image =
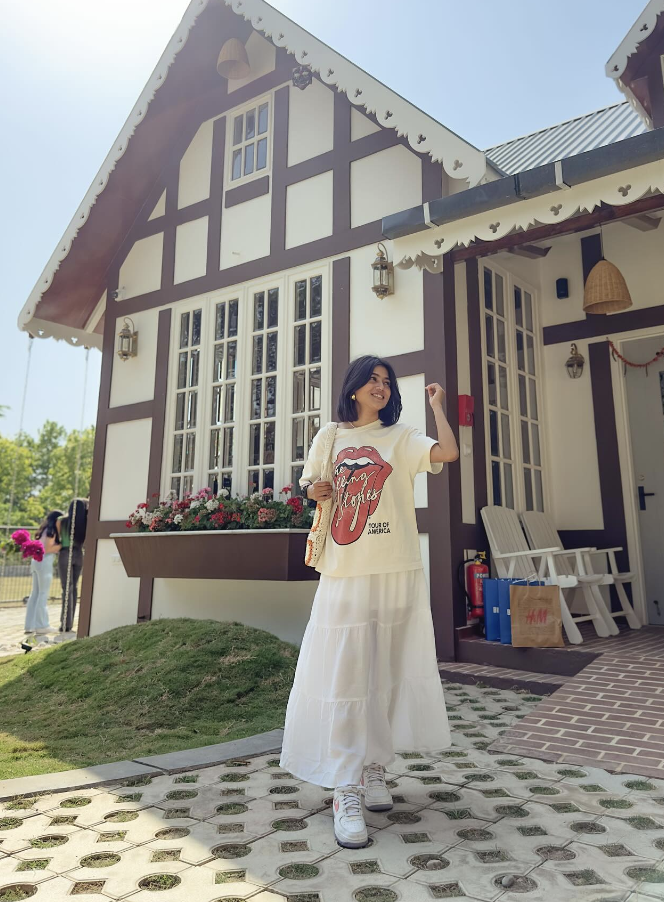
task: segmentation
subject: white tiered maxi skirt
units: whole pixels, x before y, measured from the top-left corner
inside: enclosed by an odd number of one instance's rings
[[[321,576],[304,637],[287,709],[281,765],[298,778],[326,788],[359,783],[364,764],[377,763],[387,766],[394,761],[396,751],[434,751],[450,747],[451,741],[440,676],[438,672],[428,588],[423,569],[345,578]]]

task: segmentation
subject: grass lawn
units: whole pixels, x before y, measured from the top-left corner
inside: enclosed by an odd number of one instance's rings
[[[97,636],[26,655],[0,659],[0,779],[58,771],[223,742],[282,726],[298,650],[269,633],[236,623],[192,620],[181,618],[122,627]]]

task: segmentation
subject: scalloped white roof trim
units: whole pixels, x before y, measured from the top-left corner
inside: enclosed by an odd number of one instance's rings
[[[587,182],[569,189],[530,199],[443,225],[436,228],[393,240],[394,260],[409,265],[410,260],[415,261],[420,254],[439,255],[460,246],[468,246],[474,241],[496,241],[515,231],[527,232],[531,228],[560,222],[580,213],[591,212],[603,203],[619,207],[633,202],[653,192],[661,192],[664,196],[664,166],[658,161]]]
[[[625,37],[617,49],[610,58],[605,67],[606,75],[618,81],[624,72],[630,56],[634,54],[642,42],[652,33],[658,17],[664,10],[664,0],[649,0],[647,5]]]
[[[294,55],[300,64],[309,66],[319,75],[323,82],[346,94],[351,103],[374,114],[381,125],[395,129],[399,136],[405,136],[414,151],[429,154],[434,161],[442,164],[447,174],[454,179],[467,179],[472,187],[480,182],[486,171],[486,155],[467,142],[306,31],[263,0],[223,0],[235,12],[251,22],[254,29],[269,37],[276,46],[285,48]]]
[[[87,220],[97,198],[104,190],[117,163],[126,151],[129,140],[142,121],[150,102],[165,81],[170,67],[185,43],[196,20],[208,4],[209,0],[192,0],[175,32],[155,68],[96,176],[18,316],[19,329],[30,332],[41,338],[52,337],[77,345],[83,345],[84,339],[94,346],[99,347],[101,339],[98,335],[93,342],[89,333],[80,329],[69,329],[64,326],[35,318],[41,297],[51,284],[62,261],[66,258],[79,231]]]
[[[479,183],[486,171],[486,158],[484,154],[305,31],[277,10],[261,0],[223,0],[238,15],[251,20],[253,27],[271,38],[276,45],[287,49],[303,64],[307,64],[320,74],[323,81],[345,92],[353,104],[374,113],[383,124],[406,136],[414,150],[429,153],[433,160],[440,162],[451,177],[467,179],[471,186]],[[61,263],[68,254],[79,231],[87,220],[97,198],[103,192],[118,161],[123,155],[130,139],[143,119],[150,102],[165,81],[170,67],[186,42],[192,27],[211,0],[191,0],[181,21],[84,198],[19,314],[18,327],[25,331],[37,331],[36,311],[43,294],[49,287]],[[53,337],[77,344],[90,334],[84,330],[69,330],[57,324],[39,320],[39,337]]]

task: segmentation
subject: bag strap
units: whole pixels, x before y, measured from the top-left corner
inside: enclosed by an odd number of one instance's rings
[[[321,478],[328,482],[332,477],[332,452],[337,430],[337,425],[334,421],[328,425],[324,450],[323,465],[322,467]]]

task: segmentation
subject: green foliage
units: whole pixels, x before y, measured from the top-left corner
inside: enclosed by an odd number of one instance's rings
[[[25,526],[37,526],[49,510],[58,509],[65,511],[76,492],[76,467],[79,439],[81,443],[81,457],[77,493],[79,497],[87,497],[89,493],[94,440],[94,428],[90,427],[81,433],[75,430],[69,433],[60,424],[46,420],[36,439],[24,433],[13,439],[0,435],[0,523]]]

